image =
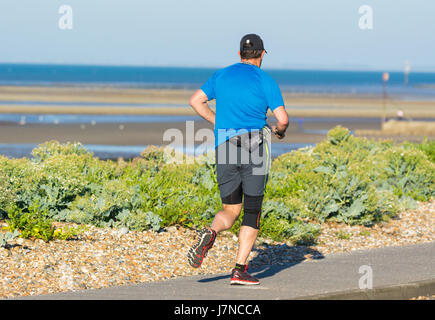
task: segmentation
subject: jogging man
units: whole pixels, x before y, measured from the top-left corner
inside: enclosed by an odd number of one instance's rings
[[[230,229],[240,214],[243,205],[244,213],[239,235],[239,245],[236,263],[231,276],[231,284],[259,284],[259,280],[247,272],[247,260],[259,231],[262,204],[270,163],[270,136],[271,130],[280,140],[284,137],[288,124],[288,117],[279,87],[271,77],[260,69],[265,51],[262,39],[257,34],[247,34],[241,40],[239,53],[241,62],[219,70],[190,98],[190,105],[199,115],[214,125],[218,185],[224,209],[217,213],[211,225],[200,231],[198,242],[188,251],[188,261],[192,267],[199,267],[219,232]],[[266,115],[268,108],[273,111],[278,124],[270,129],[267,124]],[[216,113],[209,108],[207,102],[216,98]]]

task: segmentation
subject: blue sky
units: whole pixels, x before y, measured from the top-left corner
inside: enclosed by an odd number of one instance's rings
[[[230,1],[186,0],[0,0],[0,62],[133,65],[182,66],[200,66],[221,67],[232,63],[238,59],[237,53],[240,38],[247,33],[257,33],[262,36],[268,53],[263,64],[265,68],[388,70],[403,70],[405,61],[409,61],[413,71],[435,71],[435,1],[423,0],[315,0],[294,1],[272,0],[236,0]],[[370,5],[373,9],[373,30],[361,30],[358,25],[360,17],[358,10],[361,5]],[[62,30],[57,26],[61,16],[58,12],[60,5],[70,5],[73,10],[73,30]]]

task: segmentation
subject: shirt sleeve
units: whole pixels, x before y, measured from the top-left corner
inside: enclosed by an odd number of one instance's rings
[[[215,85],[216,73],[214,73],[200,88],[206,95],[209,101],[215,99]]]
[[[266,93],[266,98],[268,105],[268,106],[272,111],[278,107],[280,106],[284,106],[284,103],[280,88],[274,79],[270,77],[269,76],[267,80]]]

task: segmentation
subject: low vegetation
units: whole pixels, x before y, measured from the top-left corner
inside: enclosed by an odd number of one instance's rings
[[[179,224],[189,227],[198,227],[210,223],[221,204],[216,181],[214,155],[200,157],[194,164],[165,164],[163,149],[148,147],[140,157],[130,161],[103,161],[95,157],[80,144],[62,144],[52,141],[41,145],[33,151],[31,159],[10,159],[0,156],[0,219],[8,219],[10,231],[19,230],[23,237],[29,236],[38,237],[48,241],[53,238],[68,238],[68,236],[52,227],[52,221],[61,221],[115,228],[126,227],[132,230],[159,230],[163,227]],[[297,243],[307,243],[315,241],[321,223],[328,220],[351,224],[372,225],[377,222],[387,220],[401,210],[416,207],[416,201],[426,201],[435,195],[435,143],[427,140],[420,145],[410,143],[396,144],[390,141],[378,142],[352,136],[346,128],[337,127],[329,132],[327,139],[314,147],[301,149],[278,157],[273,162],[263,206],[261,236],[279,240],[287,240]],[[237,232],[240,225],[240,218],[231,231]]]

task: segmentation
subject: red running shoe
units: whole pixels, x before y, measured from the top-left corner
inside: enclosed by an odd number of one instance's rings
[[[232,285],[236,284],[243,285],[257,285],[260,283],[258,279],[252,276],[247,272],[246,273],[247,267],[246,265],[244,271],[237,269],[233,269],[232,272],[231,280],[230,284]]]
[[[207,254],[208,250],[210,250],[214,243],[216,236],[216,232],[210,228],[205,228],[199,232],[199,237],[197,243],[191,247],[187,255],[189,264],[195,268],[199,268]]]

